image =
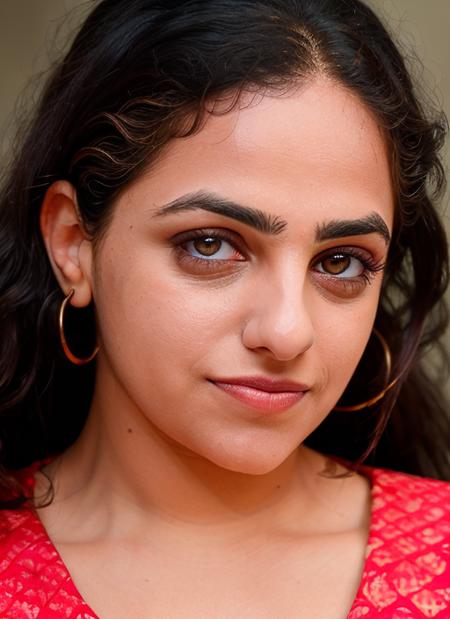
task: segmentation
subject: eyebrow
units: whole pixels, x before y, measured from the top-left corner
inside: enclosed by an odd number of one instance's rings
[[[340,238],[347,236],[354,236],[372,234],[372,233],[379,234],[384,240],[387,246],[391,239],[391,236],[388,227],[380,215],[375,212],[373,212],[362,218],[351,220],[331,220],[318,226],[316,230],[316,240],[321,241]]]
[[[159,216],[197,209],[201,209],[227,217],[229,217],[254,228],[260,232],[271,235],[278,235],[287,227],[288,223],[277,216],[269,215],[260,210],[239,204],[212,193],[200,191],[198,192],[184,195],[180,197],[159,209],[154,215]]]
[[[279,217],[265,213],[261,210],[240,204],[210,192],[200,191],[184,195],[159,208],[152,216],[156,217],[165,216],[170,214],[200,209],[234,219],[257,230],[262,233],[275,236],[281,234],[288,226],[288,222]],[[315,236],[316,242],[348,236],[355,236],[375,233],[381,236],[388,245],[390,238],[389,230],[382,217],[374,211],[366,216],[358,219],[344,220],[331,220],[317,226]]]

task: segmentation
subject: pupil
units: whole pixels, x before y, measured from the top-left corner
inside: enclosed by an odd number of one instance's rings
[[[196,249],[201,253],[208,256],[212,255],[217,252],[220,247],[221,242],[213,237],[204,237],[204,238],[196,240],[194,244]]]
[[[339,274],[345,271],[349,267],[350,263],[350,258],[347,256],[339,255],[335,255],[335,256],[328,258],[324,261],[324,267],[326,271],[332,274]]]

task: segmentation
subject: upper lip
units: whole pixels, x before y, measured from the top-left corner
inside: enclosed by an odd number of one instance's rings
[[[214,379],[212,382],[232,384],[237,384],[250,387],[268,392],[287,392],[292,391],[296,392],[309,390],[309,386],[290,380],[278,380],[270,377],[252,376],[248,376],[246,377],[238,377]]]

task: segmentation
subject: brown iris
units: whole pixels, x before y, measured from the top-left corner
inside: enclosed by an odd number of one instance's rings
[[[351,257],[341,254],[336,254],[322,260],[322,265],[325,272],[334,275],[338,275],[342,273],[348,269],[350,265]]]
[[[197,251],[202,254],[208,256],[214,255],[220,248],[222,243],[221,240],[214,237],[204,237],[200,239],[196,239],[193,243],[194,246]]]

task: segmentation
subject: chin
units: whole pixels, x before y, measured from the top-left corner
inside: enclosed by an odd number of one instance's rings
[[[266,475],[277,469],[285,460],[291,456],[293,450],[281,450],[275,453],[272,446],[272,451],[264,450],[263,448],[246,450],[228,448],[226,453],[218,454],[208,454],[209,461],[221,468],[233,472],[245,475]]]

